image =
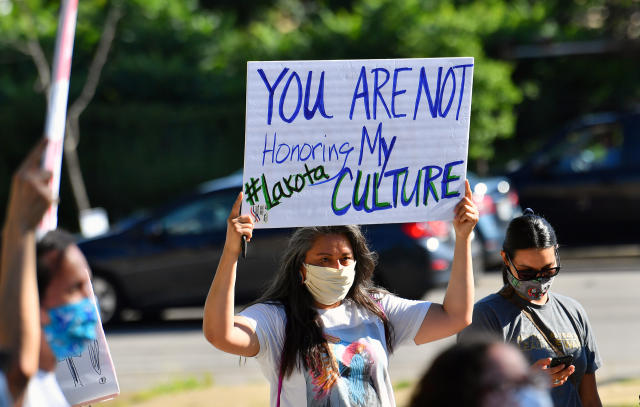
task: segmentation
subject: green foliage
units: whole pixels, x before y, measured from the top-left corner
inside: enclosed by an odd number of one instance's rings
[[[313,8],[300,0],[281,1],[260,19],[251,23],[246,32],[228,39],[232,45],[225,48],[224,37],[221,41],[219,61],[230,61],[231,66],[239,65],[248,59],[264,60],[275,59],[334,59],[471,56],[475,57],[475,72],[472,110],[470,159],[490,159],[493,154],[493,140],[511,136],[515,122],[513,108],[521,99],[521,92],[510,79],[512,67],[509,63],[488,58],[483,50],[483,40],[498,29],[509,13],[504,2],[473,3],[457,7],[448,1],[432,2],[427,8],[422,2],[414,1],[372,0],[355,2],[351,11],[342,8],[332,9],[321,5]],[[245,52],[241,54],[235,52],[240,43]],[[211,65],[207,68],[214,68],[220,65]],[[225,55],[228,49],[233,53]]]
[[[520,146],[534,147],[533,138],[510,145],[508,140],[517,131],[526,135],[541,133],[567,118],[588,111],[633,103],[640,98],[637,64],[626,63],[622,57],[577,65],[572,58],[525,60],[505,59],[516,45],[555,41],[581,41],[601,38],[632,41],[640,37],[640,20],[637,2],[605,0],[546,1],[522,0],[349,0],[294,0],[225,2],[218,0],[134,0],[118,2],[124,13],[94,100],[81,117],[80,160],[92,205],[106,207],[115,220],[139,207],[154,206],[202,181],[232,172],[242,166],[244,127],[246,64],[247,60],[336,59],[468,56],[475,57],[469,160],[504,160],[504,152],[517,153]],[[37,37],[50,60],[55,38],[59,1],[23,0],[34,15],[28,17],[18,0],[0,0],[0,89],[1,157],[5,167],[0,169],[0,199],[5,203],[10,174],[43,129],[45,97],[37,88],[37,72],[30,57],[21,52],[28,41]],[[116,0],[81,0],[72,71],[70,102],[80,92],[108,10]],[[77,230],[73,202],[63,177],[61,215],[63,225]]]

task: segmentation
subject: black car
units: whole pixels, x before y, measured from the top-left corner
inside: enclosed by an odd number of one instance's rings
[[[139,216],[125,222],[108,234],[78,243],[92,267],[94,290],[99,300],[103,322],[117,319],[123,307],[154,314],[168,307],[203,306],[225,241],[226,220],[231,207],[242,185],[242,175],[236,174],[204,184],[194,193],[149,215]],[[375,275],[376,281],[404,298],[421,298],[429,288],[448,282],[453,253],[453,232],[450,222],[436,222],[366,225],[363,230],[371,246],[380,256]],[[292,229],[257,229],[249,246],[247,258],[239,260],[236,288],[237,303],[244,303],[256,299],[274,275],[279,261],[279,257]]]
[[[510,177],[518,190],[522,207],[530,207],[547,218],[554,227],[561,242],[573,245],[621,244],[638,242],[638,229],[640,225],[640,130],[640,112],[626,113],[609,113],[587,116],[570,124],[557,134],[552,141],[538,152]]]

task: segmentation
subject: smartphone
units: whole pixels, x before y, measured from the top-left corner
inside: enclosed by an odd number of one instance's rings
[[[564,364],[566,368],[567,367],[573,363],[573,355],[564,355],[566,356],[554,357],[551,361],[549,367],[555,367],[559,365]]]

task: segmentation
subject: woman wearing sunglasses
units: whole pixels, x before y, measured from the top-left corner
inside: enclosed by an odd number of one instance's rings
[[[551,395],[555,406],[602,406],[596,386],[595,372],[602,364],[595,342],[595,338],[584,309],[575,299],[549,291],[561,268],[557,241],[554,229],[544,218],[537,215],[530,209],[526,209],[523,215],[512,220],[508,226],[501,254],[504,262],[503,273],[503,288],[497,293],[488,296],[475,303],[472,324],[458,335],[458,342],[470,341],[480,332],[492,332],[520,348],[532,365],[548,374],[552,388]]]

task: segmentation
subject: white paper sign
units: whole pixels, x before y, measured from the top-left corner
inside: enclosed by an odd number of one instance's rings
[[[453,208],[463,194],[466,175],[473,67],[473,58],[431,58],[419,59],[248,62],[244,172],[243,173],[244,209],[248,206],[257,228],[298,226],[410,222],[453,218]]]
[[[59,361],[56,367],[56,378],[68,402],[72,405],[85,405],[114,398],[119,394],[119,386],[115,370],[100,319],[96,327],[96,339],[90,342],[84,352],[79,355]],[[95,310],[99,320],[99,314],[97,306]],[[91,297],[95,299],[92,291]]]

